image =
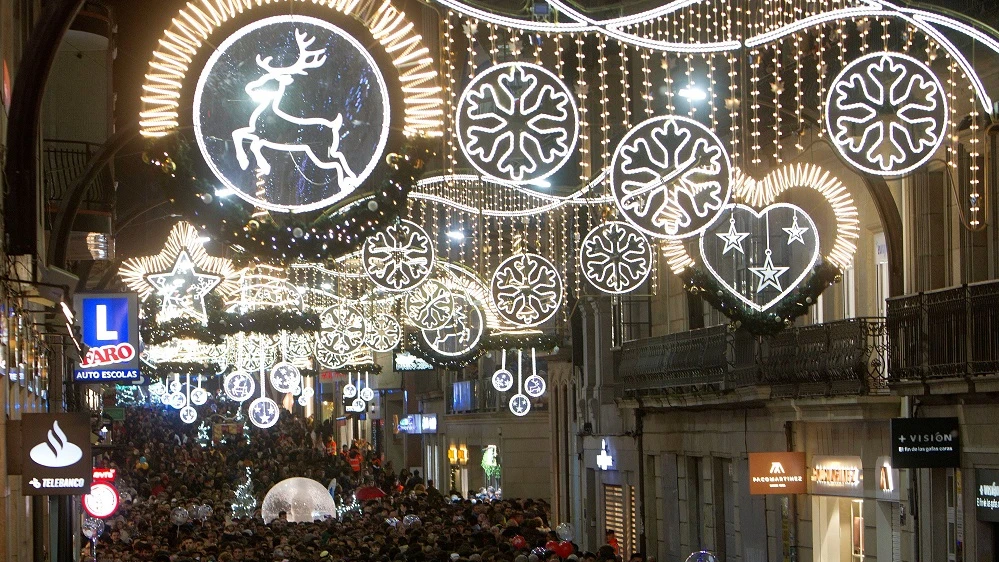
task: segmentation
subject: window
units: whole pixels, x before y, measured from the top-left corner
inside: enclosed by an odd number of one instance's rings
[[[618,542],[619,550],[617,554],[627,561],[637,550],[638,545],[635,490],[634,486],[627,486],[604,484],[603,488],[604,496],[604,526],[605,532],[613,531]]]

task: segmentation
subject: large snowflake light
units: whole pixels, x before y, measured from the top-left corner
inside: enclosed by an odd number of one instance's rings
[[[584,277],[596,288],[603,292],[613,294],[624,294],[637,288],[647,279],[651,271],[652,261],[652,248],[646,236],[629,224],[621,221],[613,221],[602,224],[590,231],[584,239],[580,249],[580,267]]]
[[[930,159],[943,142],[948,123],[947,100],[942,84],[926,64],[910,56],[898,53],[883,52],[866,55],[846,65],[830,87],[826,115],[826,124],[832,140],[842,157],[859,169],[872,174],[884,176],[904,175],[916,169]]]
[[[395,348],[401,340],[402,333],[402,329],[399,323],[392,315],[383,313],[371,317],[366,323],[367,331],[365,341],[366,345],[376,352],[386,352]]]
[[[435,330],[444,327],[451,319],[454,313],[455,305],[455,299],[453,293],[443,284],[435,280],[429,280],[408,294],[405,301],[405,310],[409,319],[416,327],[426,330]]]
[[[564,289],[563,281],[554,265],[546,258],[537,254],[525,253],[509,257],[498,266],[492,278],[491,285],[492,298],[499,313],[504,319],[518,326],[535,326],[552,318],[562,304]]]
[[[610,181],[617,206],[624,217],[648,235],[663,238],[683,238],[696,235],[712,223],[731,193],[731,166],[729,157],[720,140],[711,130],[694,120],[682,117],[667,116],[651,118],[637,125],[626,134],[616,150],[612,160]]]
[[[327,363],[321,357],[330,353],[342,356],[358,349],[364,342],[366,333],[364,316],[355,306],[343,304],[338,304],[325,309],[320,316],[322,327],[317,339],[317,354],[322,362]]]
[[[370,280],[380,287],[392,291],[407,291],[417,286],[430,276],[435,260],[434,244],[423,228],[413,222],[402,220],[367,238],[364,243],[362,251],[362,262],[364,270]]]
[[[456,127],[459,144],[469,163],[484,175],[519,183],[537,182],[555,173],[570,157],[578,139],[579,119],[574,96],[559,77],[540,65],[522,62],[509,62],[493,66],[475,77],[464,91],[458,103]]]

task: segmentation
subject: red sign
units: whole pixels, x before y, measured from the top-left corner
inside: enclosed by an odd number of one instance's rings
[[[116,468],[94,468],[92,474],[92,482],[113,482],[116,477]]]
[[[767,452],[765,453],[749,453],[749,467],[750,493],[754,495],[783,494],[806,494],[806,469],[805,454],[801,452]]]
[[[90,493],[83,496],[82,499],[83,507],[86,513],[93,517],[102,519],[107,518],[114,514],[118,507],[119,503],[119,495],[117,490],[112,484],[105,482],[93,483]]]

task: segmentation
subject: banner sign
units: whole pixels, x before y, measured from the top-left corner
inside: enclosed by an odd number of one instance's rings
[[[801,494],[806,493],[806,469],[805,454],[801,452],[767,452],[765,453],[749,453],[749,467],[750,493],[754,495],[785,494]]]
[[[90,293],[75,295],[75,308],[82,333],[83,342],[88,348],[74,372],[74,382],[82,383],[121,382],[136,381],[141,378],[139,368],[139,345],[138,302],[136,293]]]
[[[21,422],[22,444],[22,494],[27,495],[82,495],[90,492],[92,477],[92,461],[90,437],[90,420],[88,414],[74,413],[24,413]]]
[[[999,470],[991,469],[976,469],[975,473],[976,481],[976,487],[975,491],[977,518],[981,521],[999,522]]]
[[[863,498],[863,472],[862,461],[859,456],[821,456],[817,455],[812,458],[813,467],[811,471],[812,493],[816,495],[855,497]]]
[[[953,417],[947,418],[896,418],[891,420],[892,446],[891,460],[894,468],[951,468],[960,466],[960,433],[958,419]]]

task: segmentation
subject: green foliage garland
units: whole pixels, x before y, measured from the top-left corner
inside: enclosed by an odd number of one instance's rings
[[[273,214],[264,218],[254,217],[255,207],[236,196],[222,198],[214,195],[219,183],[190,141],[178,133],[152,141],[143,159],[168,176],[164,186],[166,196],[180,214],[213,239],[241,249],[246,260],[253,258],[282,263],[291,260],[321,261],[337,257],[355,249],[363,238],[397,216],[405,204],[408,193],[434,152],[433,148],[438,141],[420,137],[406,138],[398,149],[379,162],[369,177],[356,192],[357,197],[334,209],[297,214]]]
[[[208,322],[207,326],[192,318],[179,318],[160,323],[156,319],[159,309],[159,301],[154,298],[147,299],[142,305],[143,319],[139,330],[146,345],[161,344],[176,338],[187,338],[215,345],[224,343],[226,336],[242,333],[253,333],[273,335],[283,331],[291,332],[301,330],[308,332],[318,332],[321,327],[319,314],[312,312],[261,309],[238,315],[223,312],[221,298],[210,294],[205,300]]]
[[[689,292],[699,295],[712,306],[727,316],[735,327],[746,330],[755,335],[770,335],[780,332],[796,318],[804,314],[826,288],[839,280],[841,273],[839,268],[825,261],[813,267],[812,275],[775,305],[765,312],[756,311],[735,297],[707,272],[694,268],[686,269],[680,276]]]

